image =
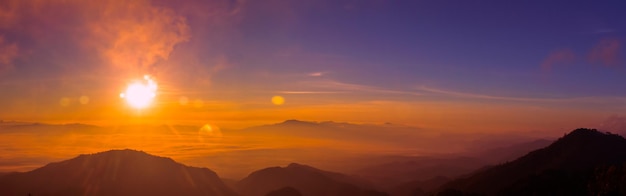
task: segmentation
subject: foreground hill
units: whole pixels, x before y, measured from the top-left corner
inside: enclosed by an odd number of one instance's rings
[[[271,193],[275,194],[274,190],[279,190],[286,187],[291,187],[299,192],[304,196],[318,196],[361,195],[386,195],[383,193],[366,189],[372,186],[359,179],[337,173],[320,170],[309,166],[293,163],[286,167],[273,167],[260,170],[252,173],[247,177],[241,180],[237,185],[239,192],[244,195],[251,196],[262,196]]]
[[[189,167],[176,162],[171,159],[150,155],[144,152],[129,150],[112,150],[89,155],[81,155],[72,159],[47,165],[29,172],[6,174],[0,178],[0,192],[4,195],[139,195],[208,195],[225,196],[236,195],[236,193],[225,186],[216,173],[206,168]]]
[[[626,161],[626,139],[619,135],[604,133],[589,129],[577,129],[547,147],[532,152],[514,161],[500,165],[478,172],[467,178],[457,180],[444,185],[444,189],[439,195],[454,195],[472,193],[491,195],[589,195],[606,194],[625,195],[624,188],[626,184],[619,184],[620,177],[624,177],[623,166]],[[603,186],[608,184],[615,186]]]

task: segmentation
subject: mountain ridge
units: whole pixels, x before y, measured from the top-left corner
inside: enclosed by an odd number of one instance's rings
[[[595,168],[608,165],[618,165],[626,162],[626,151],[615,149],[626,149],[626,139],[619,135],[600,132],[594,129],[578,128],[546,147],[531,152],[513,161],[495,166],[476,173],[469,177],[455,180],[443,186],[443,190],[459,190],[466,193],[476,193],[489,195],[508,194],[573,194],[588,191],[586,185]],[[566,190],[558,187],[572,187]]]
[[[384,195],[383,193],[368,189],[372,185],[365,183],[359,179],[335,172],[330,172],[322,170],[306,165],[296,163],[292,163],[285,167],[270,167],[252,172],[249,176],[239,181],[237,185],[240,194],[251,196],[259,196],[264,195],[272,191],[287,187],[291,187],[299,191],[303,196],[326,195]]]
[[[6,174],[0,178],[0,191],[9,195],[25,195],[29,194],[38,195],[174,195],[178,194],[187,195],[216,195],[233,196],[238,195],[225,186],[216,173],[206,168],[189,167],[176,162],[170,158],[156,156],[140,151],[125,149],[123,150],[112,150],[91,154],[83,154],[68,160],[48,164],[40,168],[27,172]]]

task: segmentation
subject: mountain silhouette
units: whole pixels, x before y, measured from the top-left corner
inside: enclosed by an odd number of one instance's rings
[[[225,186],[216,173],[206,168],[188,167],[168,158],[154,156],[141,151],[129,150],[112,150],[94,154],[84,155],[68,160],[49,164],[29,172],[8,174],[0,177],[0,194],[5,195],[152,195],[209,195],[224,196],[237,195],[235,192]]]
[[[262,196],[279,189],[286,187],[291,187],[297,190],[304,196],[328,196],[351,195],[387,195],[367,188],[372,187],[362,180],[341,174],[337,173],[320,170],[309,166],[293,163],[285,167],[272,167],[253,172],[247,177],[241,180],[237,186],[240,194],[251,196]]]
[[[589,191],[592,195],[626,195],[626,163],[619,165],[614,165],[598,167],[593,173],[593,177],[588,185]]]
[[[607,168],[615,167],[626,163],[626,139],[618,135],[607,133],[601,133],[594,129],[581,129],[573,131],[553,143],[547,147],[533,151],[524,156],[519,158],[514,161],[479,171],[469,177],[453,181],[443,186],[440,195],[453,195],[474,193],[488,195],[597,195],[594,193],[615,191],[600,187],[594,189],[594,185],[598,182],[597,178],[601,178],[606,173],[604,180],[611,179],[607,175],[623,176],[623,173],[613,173],[607,174]],[[613,189],[623,189],[626,184],[623,184]]]
[[[423,137],[424,131],[418,128],[406,126],[380,125],[368,124],[356,124],[328,121],[320,122],[316,122],[296,120],[287,120],[280,123],[247,128],[233,133],[244,133],[247,135],[268,135],[272,136],[279,135],[282,137],[311,138],[334,140],[345,142],[363,142],[390,145],[395,145],[399,143],[406,144],[414,144],[415,139]]]

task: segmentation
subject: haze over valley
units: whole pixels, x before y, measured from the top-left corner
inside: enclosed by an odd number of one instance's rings
[[[96,0],[1,0],[0,5],[0,195],[220,195],[229,196],[450,195],[626,195],[626,140],[626,22],[625,1],[546,1],[448,0],[444,1],[332,0]]]

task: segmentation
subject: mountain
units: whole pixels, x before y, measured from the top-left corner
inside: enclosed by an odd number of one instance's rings
[[[221,177],[237,179],[243,178],[253,171],[264,167],[289,163],[284,161],[305,163],[349,174],[357,169],[387,163],[393,161],[378,159],[378,157],[391,155],[412,156],[428,156],[464,152],[469,141],[473,145],[490,147],[493,145],[483,145],[483,140],[476,142],[476,138],[488,138],[494,133],[448,133],[397,124],[358,124],[326,121],[318,122],[289,120],[283,122],[249,128],[235,129],[221,128],[211,124],[195,125],[161,125],[133,124],[117,126],[95,126],[83,124],[52,124],[4,121],[0,123],[0,142],[4,147],[0,149],[0,171],[29,171],[53,161],[59,161],[58,157],[72,157],[87,150],[91,152],[124,148],[140,148],[152,151],[167,152],[173,159],[184,158],[187,164],[207,166],[219,172]],[[518,141],[529,141],[525,136],[506,134],[505,138],[514,138]],[[212,148],[205,148],[208,143]]]
[[[320,170],[309,166],[293,163],[285,167],[272,167],[253,172],[247,177],[241,180],[237,186],[240,194],[251,196],[262,196],[279,189],[286,187],[291,187],[299,191],[303,196],[358,195],[386,195],[383,193],[372,190],[367,190],[372,186],[360,179],[337,173]]]
[[[383,124],[379,125],[369,124],[355,124],[329,121],[319,122],[314,122],[295,120],[287,120],[281,123],[252,127],[237,131],[231,132],[231,134],[244,133],[248,136],[252,135],[256,136],[260,135],[299,138],[315,139],[334,140],[344,142],[355,142],[360,143],[365,142],[368,144],[378,144],[388,146],[397,146],[398,143],[415,145],[415,139],[425,137],[427,132],[418,128],[406,126]]]
[[[605,166],[599,167],[594,171],[592,181],[588,184],[589,192],[593,195],[626,195],[626,162],[625,164]]]
[[[144,152],[132,150],[113,150],[89,155],[81,155],[75,158],[60,162],[52,163],[29,172],[8,174],[0,177],[0,192],[4,195],[164,195],[209,195],[224,196],[237,195],[235,192],[225,186],[216,173],[206,168],[199,168],[186,166],[167,158],[150,155]]]
[[[611,177],[606,177],[609,169],[626,163],[626,139],[618,135],[607,133],[601,133],[594,129],[577,129],[548,146],[530,153],[511,162],[492,167],[475,173],[469,177],[456,180],[444,185],[439,195],[445,195],[449,193],[460,194],[476,193],[487,195],[593,195],[598,192],[611,192],[615,189],[607,190],[607,187],[593,188],[599,182],[598,178],[610,181]],[[615,190],[623,190],[626,184],[620,184]],[[609,171],[610,175],[623,176],[623,172],[615,174]],[[620,194],[626,194],[626,192],[620,192]]]
[[[75,123],[67,124],[52,124],[38,123],[16,122],[0,122],[0,127],[2,131],[2,134],[18,133],[21,134],[28,133],[32,133],[39,134],[47,136],[53,135],[61,133],[63,134],[76,133],[93,133],[99,131],[101,131],[101,127],[91,125]]]

